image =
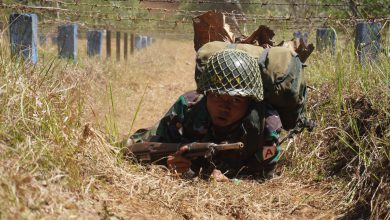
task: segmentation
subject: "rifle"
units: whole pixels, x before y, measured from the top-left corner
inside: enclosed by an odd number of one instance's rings
[[[235,143],[226,143],[222,144],[208,143],[201,143],[195,142],[186,144],[180,143],[171,143],[149,142],[142,143],[136,143],[131,145],[127,147],[125,154],[128,155],[132,155],[140,162],[152,162],[156,161],[173,154],[182,146],[187,145],[189,149],[181,155],[188,158],[194,157],[202,157],[209,158],[217,153],[221,151],[235,150],[239,150],[244,147],[243,143],[239,142]]]

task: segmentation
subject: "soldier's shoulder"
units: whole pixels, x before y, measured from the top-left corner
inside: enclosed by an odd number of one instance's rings
[[[190,107],[200,102],[204,97],[204,95],[199,93],[195,90],[194,90],[186,92],[182,95],[181,96],[181,100],[182,98],[184,102],[185,100],[186,105]]]
[[[266,128],[267,128],[272,131],[280,131],[283,126],[282,125],[281,119],[277,110],[271,105],[267,104],[265,107],[265,116]]]

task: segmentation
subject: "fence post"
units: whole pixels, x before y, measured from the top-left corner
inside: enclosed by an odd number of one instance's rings
[[[380,51],[380,37],[381,23],[377,22],[359,22],[356,27],[355,48],[357,52],[358,59],[361,64],[363,64],[368,61],[375,61]]]
[[[124,59],[127,60],[128,58],[128,33],[124,33]]]
[[[134,54],[134,46],[135,42],[134,44],[135,38],[134,40],[134,35],[135,34],[131,33],[131,36],[130,39],[131,37],[130,42],[130,53],[131,55]]]
[[[65,58],[72,59],[75,63],[77,60],[77,43],[78,35],[77,31],[78,29],[78,25],[76,24],[66,24],[68,25],[64,25],[58,26],[58,36],[57,40],[58,44],[59,55],[61,58]]]
[[[319,51],[322,51],[328,49],[326,48],[330,48],[331,53],[334,54],[335,54],[336,50],[336,33],[334,29],[332,28],[318,28],[316,32],[316,46]]]
[[[116,33],[116,57],[117,61],[120,61],[120,40],[121,34],[118,30]]]
[[[102,51],[103,33],[102,31],[88,31],[87,34],[87,53],[89,57],[95,56],[96,55],[100,57],[101,57]]]
[[[301,38],[304,42],[305,45],[309,44],[308,43],[308,38],[309,36],[307,32],[303,32],[303,33],[300,31],[296,31],[298,32],[294,32],[293,35],[294,38]]]
[[[137,49],[141,49],[142,47],[142,36],[138,35],[135,37],[135,48]]]
[[[26,61],[36,64],[38,60],[37,46],[38,36],[37,22],[38,20],[36,14],[24,14],[12,13],[9,20],[10,30],[11,55],[19,57],[23,56]]]
[[[151,46],[152,42],[152,37],[151,36],[147,36],[147,46]]]
[[[146,48],[147,46],[147,36],[142,36],[141,41],[141,48]]]
[[[111,56],[111,32],[110,30],[106,30],[106,54],[107,58],[110,58]]]

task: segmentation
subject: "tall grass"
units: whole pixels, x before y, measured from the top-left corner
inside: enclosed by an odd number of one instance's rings
[[[0,196],[1,200],[0,211],[3,218],[19,217],[23,216],[28,217],[34,208],[47,197],[40,197],[41,191],[38,185],[59,181],[70,187],[79,187],[82,181],[76,155],[80,151],[77,147],[78,131],[74,129],[79,127],[83,106],[83,102],[79,85],[75,79],[81,76],[74,72],[69,72],[53,58],[44,64],[35,66],[26,63],[22,60],[10,57],[9,46],[2,40],[0,44],[0,119]]]
[[[339,50],[334,57],[329,54],[316,52],[309,59],[308,67],[306,71],[306,76],[311,87],[308,112],[317,122],[318,126],[313,134],[304,134],[293,144],[291,152],[286,152],[286,163],[290,164],[294,173],[304,174],[315,178],[319,180],[341,178],[346,183],[345,194],[345,202],[340,211],[346,219],[366,218],[381,219],[390,219],[390,156],[390,88],[389,83],[390,71],[390,64],[389,59],[381,55],[379,61],[360,65],[356,60],[352,44],[350,44]]]

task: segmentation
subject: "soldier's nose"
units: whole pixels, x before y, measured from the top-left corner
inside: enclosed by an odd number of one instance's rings
[[[228,113],[231,109],[230,105],[227,103],[223,103],[225,104],[220,105],[221,112],[225,112]]]

